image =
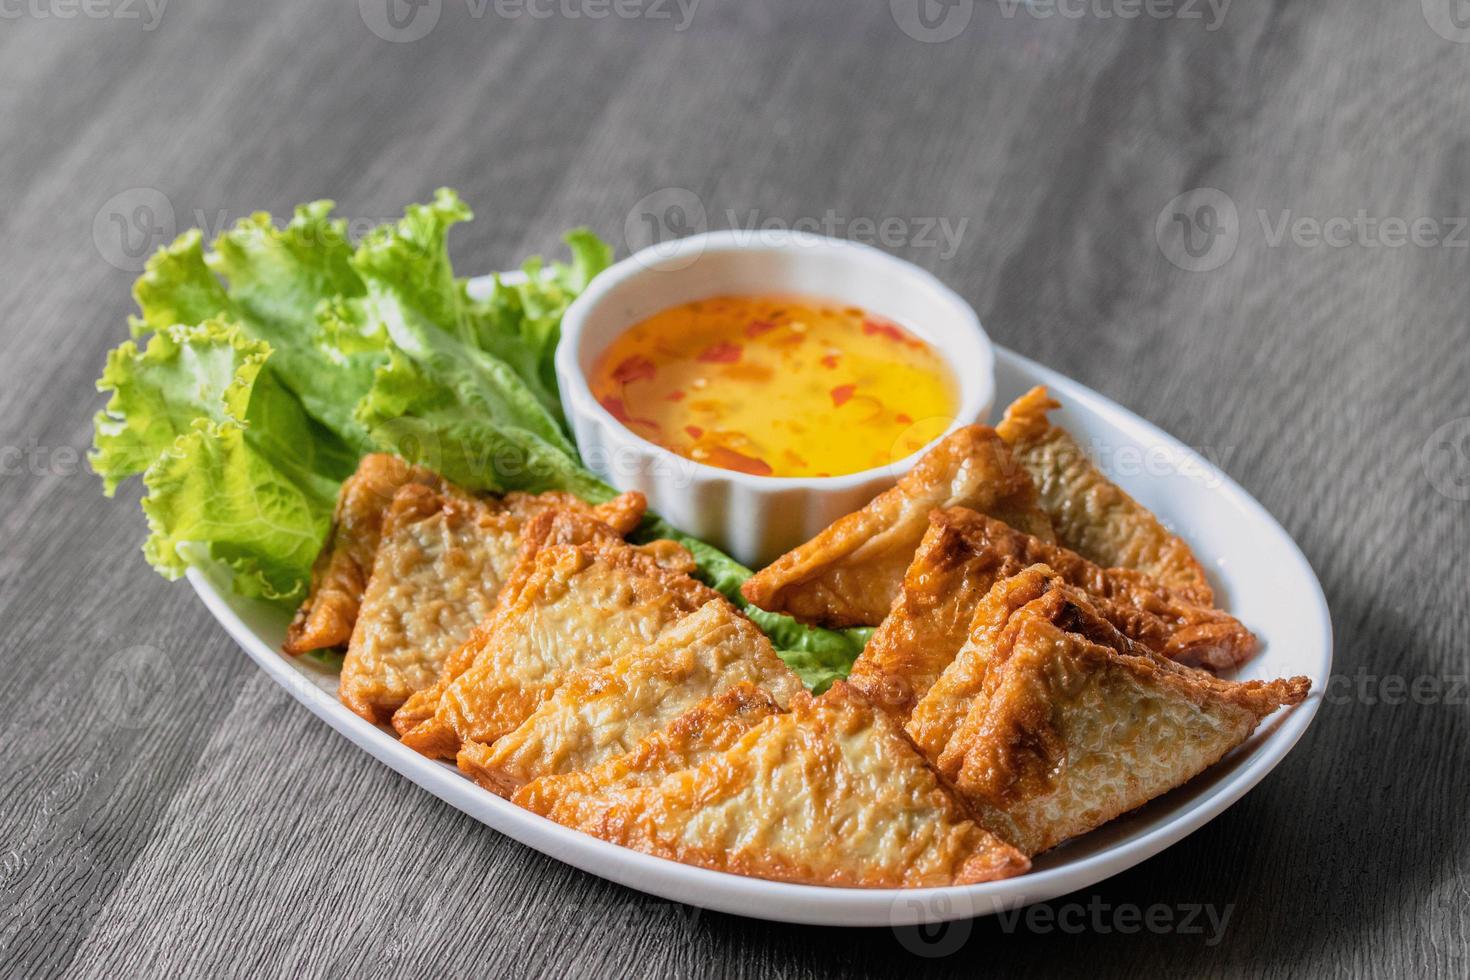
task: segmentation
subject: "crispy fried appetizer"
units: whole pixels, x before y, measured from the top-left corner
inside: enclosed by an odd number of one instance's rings
[[[524,808],[548,816],[556,806],[566,809],[599,794],[657,784],[671,774],[698,766],[703,761],[727,750],[766,718],[784,711],[768,691],[748,682],[740,682],[719,696],[705,699],[664,727],[643,739],[630,751],[583,770],[538,778],[518,790],[511,800]]]
[[[601,667],[634,645],[650,645],[668,627],[721,595],[690,577],[695,565],[687,551],[667,540],[636,548],[584,516],[566,512],[545,516],[527,532],[528,541],[492,614],[447,662],[438,683],[404,705],[393,720],[405,744],[431,757],[454,758],[464,741],[492,742],[522,724],[574,669]]]
[[[1124,634],[1176,662],[1220,671],[1240,666],[1254,654],[1258,645],[1253,634],[1228,613],[1172,592],[1145,573],[1126,568],[1105,568],[1064,547],[1031,537],[985,515],[961,509],[935,514],[934,521],[945,527],[965,556],[966,569],[976,583],[996,580],[1014,569],[1038,563],[1050,566],[1065,582],[1087,592],[1102,615]]]
[[[654,855],[722,871],[791,882],[853,887],[911,887],[974,883],[1013,876],[1027,870],[1030,862],[1013,848],[979,827],[889,718],[840,681],[824,696],[796,695],[789,713],[770,715],[721,752],[706,756],[689,768],[630,784],[551,776],[529,784],[513,797],[518,804],[582,831]]]
[[[986,828],[1030,856],[1092,829],[1193,778],[1245,740],[1268,714],[1304,699],[1311,685],[1307,678],[1235,683],[1172,662],[1127,639],[1098,613],[1082,590],[1056,583],[1043,596],[1017,609],[997,600],[966,645],[914,709],[905,729],[924,753],[967,799]],[[1049,570],[1031,569],[1026,578],[1050,574]]]
[[[1040,618],[1090,641],[1132,656],[1147,656],[1147,652],[1106,621],[1088,596],[1065,584],[1059,575],[1046,565],[1036,565],[996,582],[977,605],[968,637],[917,702],[906,720],[906,731],[929,758],[938,759],[959,726],[963,723],[986,675],[980,666],[998,650],[1008,649],[1020,622]]]
[[[997,617],[1002,618],[1044,594],[1051,583],[1052,576],[1001,578],[1008,586],[999,589],[994,573],[1000,571],[977,560],[962,548],[953,526],[937,517],[945,512],[935,512],[936,517],[919,550],[892,611],[870,640],[850,671],[849,682],[900,721],[907,720],[915,704],[927,693],[977,629]]]
[[[542,551],[555,545],[580,545],[619,540],[622,535],[618,528],[579,508],[553,508],[535,516],[523,528],[516,560],[498,599],[517,595],[538,567],[534,557]],[[447,658],[434,684],[414,694],[393,716],[393,726],[403,736],[434,716],[444,694],[452,683],[471,666],[484,643],[494,621],[487,619]],[[676,572],[690,568],[688,552],[673,542],[657,540],[640,548],[653,559]],[[600,506],[599,511],[611,507],[616,500]]]
[[[907,475],[861,510],[841,518],[812,539],[777,560],[741,586],[744,597],[762,609],[787,613],[804,622],[835,628],[878,625],[887,614],[934,509],[963,506],[987,513],[1045,541],[1054,537],[1048,518],[1037,506],[1037,492],[1027,471],[1013,460],[1004,442],[990,428],[974,425],[957,430],[932,448]]]
[[[1188,665],[1222,669],[1238,666],[1253,654],[1257,644],[1251,632],[1227,613],[1181,599],[1136,570],[1100,568],[1070,550],[1022,533],[997,520],[960,507],[931,513],[929,528],[904,579],[899,596],[890,613],[854,665],[850,679],[884,707],[904,718],[969,637],[977,610],[993,585],[1034,564],[1045,563],[1065,582],[1088,592],[1098,611],[1126,636],[1169,658]]]
[[[636,744],[706,698],[748,681],[770,692],[782,706],[804,688],[799,678],[778,656],[767,637],[727,601],[717,598],[668,629],[649,648],[632,650],[600,669],[573,673],[524,723],[492,744],[466,741],[458,756],[459,767],[485,787],[506,796],[535,777],[585,769],[635,748]]]
[[[342,485],[329,537],[313,567],[309,593],[290,624],[283,650],[294,656],[313,650],[346,646],[350,641],[378,549],[384,519],[400,487],[419,485],[469,500],[473,495],[447,482],[429,470],[411,465],[395,455],[378,453],[364,456],[355,472]],[[508,510],[523,519],[550,507],[589,509],[586,504],[569,494],[553,492],[533,496],[513,492],[504,498]],[[626,494],[590,510],[602,520],[627,534],[643,516],[644,504],[641,494]]]
[[[488,617],[503,581],[515,565],[521,528],[527,519],[549,507],[565,506],[570,498],[563,494],[540,495],[511,494],[501,498],[477,498],[451,488],[437,490],[420,483],[407,483],[397,491],[382,523],[381,539],[340,676],[340,697],[355,713],[377,724],[385,723],[411,694],[434,683],[447,656],[462,644],[476,624]],[[629,528],[642,516],[642,495],[630,495],[605,505],[601,511],[619,522],[621,530]]]
[[[371,454],[362,458],[355,473],[342,484],[329,538],[313,566],[309,593],[290,625],[283,650],[293,656],[313,650],[347,645],[350,639],[378,546],[384,517],[398,489],[411,483],[437,489],[443,484],[435,474],[388,454]]]
[[[1185,542],[1165,528],[1152,513],[1104,476],[1067,431],[1050,423],[1046,414],[1061,405],[1049,397],[1045,387],[1036,387],[1009,406],[997,430],[1032,477],[1040,494],[1040,507],[1050,517],[1059,543],[1103,567],[1135,569],[1143,572],[1177,595],[1202,605],[1213,605],[1213,593],[1204,571]]]

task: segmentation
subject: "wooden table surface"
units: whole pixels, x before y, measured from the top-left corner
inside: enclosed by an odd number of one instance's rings
[[[576,975],[1018,973],[1465,975],[1470,971],[1470,714],[1465,683],[1470,622],[1470,30],[1450,0],[1358,4],[987,0],[795,3],[781,0],[529,0],[409,0],[315,3],[20,0],[0,4],[0,406],[1,638],[0,973],[89,975]],[[769,222],[870,239],[931,269],[972,301],[995,339],[1089,384],[1209,453],[1286,525],[1321,576],[1333,611],[1338,677],[1312,730],[1274,774],[1227,813],[1164,854],[1028,918],[975,920],[940,934],[788,927],[668,905],[567,868],[477,824],[353,749],[253,667],[182,584],[167,584],[145,566],[136,486],[108,502],[84,464],[103,353],[125,337],[130,283],[143,254],[171,232],[330,195],[354,222],[385,220],[442,184],[458,187],[479,215],[454,241],[462,272],[503,269],[585,222],[626,251],[652,234]],[[1174,925],[1138,928],[1132,915],[1157,910]]]

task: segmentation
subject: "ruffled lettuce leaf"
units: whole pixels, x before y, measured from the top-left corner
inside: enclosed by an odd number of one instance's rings
[[[269,353],[264,344],[247,341],[237,329],[211,319],[196,328],[171,327],[155,334],[144,350],[130,340],[109,353],[98,388],[111,396],[104,409],[95,416],[91,464],[104,482],[104,492],[110,497],[122,480],[142,473],[198,421],[217,423],[242,422],[248,410],[251,390]]]
[[[367,290],[362,302],[336,306],[332,316],[359,323],[358,328],[338,327],[355,335],[382,329],[389,339],[390,355],[376,370],[373,385],[356,407],[355,418],[376,444],[471,488],[492,491],[561,489],[585,495],[606,489],[580,464],[575,445],[535,389],[537,364],[523,361],[520,370],[481,345],[491,335],[461,281],[456,280],[447,257],[447,235],[453,225],[470,217],[470,211],[450,192],[441,192],[430,205],[411,206],[402,221],[375,229],[363,242],[352,262]],[[501,327],[509,333],[520,330],[507,314]],[[498,291],[484,307],[497,303]]]
[[[203,546],[211,556],[233,568],[235,589],[243,594],[283,601],[298,601],[328,527],[337,488],[355,464],[356,455],[302,411],[300,403],[263,370],[273,352],[265,342],[248,338],[238,326],[212,318],[194,326],[177,325],[155,332],[144,348],[129,340],[111,353],[98,387],[112,396],[95,421],[95,444],[89,458],[110,496],[121,480],[142,473],[147,494],[142,503],[151,531],[143,551],[151,564],[169,578],[179,577],[188,565],[185,546]]]
[[[293,481],[251,445],[245,429],[235,425],[213,426],[201,420],[196,428],[176,441],[143,475],[148,493],[141,502],[151,531],[143,549],[150,564],[167,577],[178,578],[190,565],[186,547],[207,546],[210,557],[232,567],[234,589],[241,594],[294,604],[303,599],[311,565],[329,528],[333,487]]]
[[[522,490],[530,492],[564,490],[593,501],[609,497],[613,491],[585,469],[567,448],[538,430],[516,423],[513,415],[494,414],[494,407],[506,405],[507,367],[484,361],[467,348],[459,357],[418,357],[396,350],[378,373],[372,390],[359,406],[357,417],[380,446],[470,489],[491,491]]]
[[[411,205],[402,221],[376,229],[366,237],[352,262],[367,287],[364,302],[342,309],[343,315],[360,315],[366,328],[385,330],[395,356],[375,374],[374,387],[386,382],[399,397],[370,392],[356,410],[359,423],[382,419],[384,409],[410,414],[423,399],[403,396],[405,387],[414,387],[439,409],[457,402],[463,415],[501,431],[492,460],[508,446],[521,446],[527,458],[544,457],[549,450],[561,454],[569,466],[578,467],[576,449],[560,423],[529,387],[525,375],[478,344],[479,334],[467,315],[469,303],[464,284],[455,279],[446,253],[449,229],[471,214],[453,193],[442,190],[431,205]],[[518,472],[524,462],[514,453],[506,459],[509,478],[520,482],[484,486],[484,490],[523,485],[526,478]],[[499,472],[487,472],[486,480],[499,480]]]
[[[613,250],[588,229],[575,229],[564,237],[572,256],[571,264],[555,263],[548,267],[536,256],[523,263],[524,281],[508,285],[496,277],[494,290],[486,300],[471,303],[466,312],[476,345],[511,365],[553,415],[564,424],[554,366],[554,354],[560,338],[560,323],[565,310],[595,276],[612,264]]]
[[[206,253],[198,230],[190,230],[152,257],[133,291],[140,310],[130,321],[135,336],[181,324],[195,324],[214,317],[235,323],[247,337],[267,343],[272,351],[269,373],[299,399],[308,412],[359,454],[373,450],[372,442],[353,418],[353,408],[370,387],[374,371],[386,356],[383,345],[359,344],[347,350],[324,340],[318,310],[325,300],[350,301],[366,292],[350,263],[353,254],[345,222],[331,217],[332,202],[321,201],[299,207],[290,221],[278,228],[267,213],[254,213],[223,233]]]
[[[220,281],[210,270],[206,262],[202,236],[198,229],[188,229],[171,244],[163,247],[149,259],[144,272],[134,284],[133,294],[140,311],[129,319],[133,336],[141,338],[153,331],[166,329],[177,324],[196,324],[212,318],[223,318],[233,321],[240,320],[239,312]]]
[[[252,337],[267,342],[273,350],[271,372],[299,398],[306,410],[361,454],[373,450],[372,440],[353,419],[353,408],[371,386],[373,374],[387,353],[364,343],[347,350],[324,341],[319,311],[325,301],[347,302],[364,294],[365,288],[352,266],[353,249],[343,220],[331,218],[332,201],[320,201],[298,207],[290,221],[277,229],[268,213],[254,213],[220,236],[206,258],[209,268],[224,278],[233,314]]]

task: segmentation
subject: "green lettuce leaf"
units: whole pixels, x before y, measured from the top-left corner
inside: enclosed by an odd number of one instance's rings
[[[554,354],[560,338],[560,323],[565,310],[595,276],[612,264],[613,250],[588,229],[575,229],[564,237],[573,257],[570,264],[554,263],[548,268],[538,256],[523,263],[524,281],[509,286],[496,277],[493,293],[485,300],[471,303],[466,312],[477,346],[511,365],[553,415],[564,424],[554,366]]]
[[[130,321],[135,337],[178,324],[195,324],[214,317],[236,323],[247,337],[267,343],[273,353],[268,371],[301,401],[308,412],[359,454],[374,449],[370,439],[353,418],[353,408],[370,387],[374,372],[386,356],[383,347],[364,343],[346,349],[325,338],[326,329],[317,314],[325,301],[348,302],[366,292],[351,264],[353,254],[345,222],[331,218],[332,202],[321,201],[301,206],[284,226],[277,229],[268,213],[252,214],[221,235],[206,253],[198,230],[189,230],[152,257],[133,290],[140,311]]]
[[[566,490],[594,502],[612,495],[612,491],[583,467],[559,439],[548,439],[544,431],[515,423],[515,411],[506,411],[509,368],[467,347],[460,354],[417,358],[398,349],[378,372],[374,386],[358,408],[358,419],[379,445],[414,463],[430,468],[466,488],[496,492]]]
[[[489,334],[482,319],[477,321],[463,283],[455,279],[446,251],[449,228],[470,216],[468,210],[452,192],[441,191],[432,204],[411,207],[402,221],[373,230],[352,261],[367,289],[362,303],[337,304],[330,314],[339,319],[361,318],[354,336],[385,332],[392,352],[375,373],[372,386],[356,406],[354,417],[376,444],[471,488],[492,491],[561,489],[586,495],[603,487],[581,465],[573,442],[535,390],[537,364],[523,362],[521,371],[480,345]],[[508,313],[501,328],[519,332]]]
[[[148,260],[145,270],[133,287],[133,294],[140,312],[129,319],[133,335],[140,338],[153,331],[166,329],[177,324],[194,324],[218,317],[239,321],[239,313],[220,281],[209,269],[204,252],[202,236],[198,229],[189,229],[168,246],[164,246]]]
[[[112,394],[104,409],[95,417],[91,465],[104,482],[104,492],[111,497],[120,482],[145,470],[199,419],[217,424],[243,421],[248,408],[251,390],[270,351],[264,344],[248,342],[236,328],[210,319],[194,329],[172,328],[156,333],[143,351],[131,340],[110,352],[97,389]]]
[[[383,292],[391,293],[392,307],[376,311],[379,316],[391,317],[401,311],[435,327],[456,340],[471,344],[474,340],[465,327],[465,309],[468,301],[461,283],[456,280],[448,255],[447,236],[453,225],[472,219],[472,213],[453,191],[440,189],[431,203],[409,205],[400,221],[380,226],[366,236],[349,262],[363,281],[370,297]]]
[[[243,428],[234,425],[212,426],[201,420],[195,430],[181,437],[143,475],[148,494],[142,502],[151,533],[143,549],[149,562],[168,578],[178,578],[190,565],[184,546],[207,544],[211,558],[229,565],[234,573],[233,586],[239,594],[295,604],[303,597],[311,566],[329,528],[332,498],[331,485],[304,486],[288,477],[251,446]]]
[[[353,250],[344,220],[331,218],[332,201],[320,201],[298,207],[290,221],[278,229],[266,213],[252,214],[218,237],[206,259],[209,268],[224,278],[230,307],[223,315],[235,316],[250,337],[267,342],[273,351],[270,370],[300,400],[307,411],[360,454],[374,450],[373,442],[353,418],[353,409],[371,385],[374,372],[386,356],[383,348],[362,344],[346,350],[323,340],[327,329],[318,314],[326,301],[346,302],[364,295],[365,288],[352,266]]]
[[[266,343],[248,338],[238,326],[211,319],[194,326],[177,325],[155,332],[144,349],[129,340],[111,353],[98,388],[112,395],[95,420],[95,443],[89,459],[109,496],[121,480],[141,472],[148,492],[142,503],[151,532],[143,551],[159,572],[176,579],[188,566],[186,546],[204,545],[211,556],[233,568],[235,589],[243,594],[282,601],[298,601],[327,530],[338,486],[355,464],[356,455],[306,414],[298,401],[263,370],[273,353]]]
[[[365,290],[352,265],[354,250],[348,238],[345,221],[331,218],[332,201],[319,201],[297,207],[291,220],[278,229],[268,213],[258,212],[240,221],[216,240],[207,259],[209,267],[227,280],[229,298],[239,307],[249,329],[281,350],[305,348],[304,340],[310,335],[316,308],[324,298],[361,295]]]

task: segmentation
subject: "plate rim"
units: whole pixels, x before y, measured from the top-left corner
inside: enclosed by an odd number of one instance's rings
[[[393,770],[462,812],[523,844],[588,873],[663,898],[726,913],[800,924],[899,927],[994,914],[1087,887],[1148,859],[1202,827],[1238,801],[1289,754],[1316,717],[1330,676],[1334,644],[1330,613],[1321,584],[1303,552],[1272,514],[1224,472],[1211,492],[1223,494],[1282,540],[1314,603],[1300,615],[1312,618],[1323,642],[1310,671],[1304,660],[1301,671],[1312,679],[1313,690],[1304,702],[1263,722],[1270,729],[1254,754],[1187,808],[1154,827],[1081,858],[1002,881],[915,889],[851,889],[770,881],[686,865],[617,845],[556,824],[481,788],[448,764],[425,758],[382,729],[358,717],[262,639],[242,618],[206,568],[191,567],[185,575],[207,609],[252,660],[322,721]],[[1140,441],[1181,447],[1182,442],[1118,403],[1076,381],[1000,345],[995,345],[997,368],[1007,362],[1059,394],[1072,406],[1102,417]],[[493,276],[471,279],[470,289],[483,289]]]

